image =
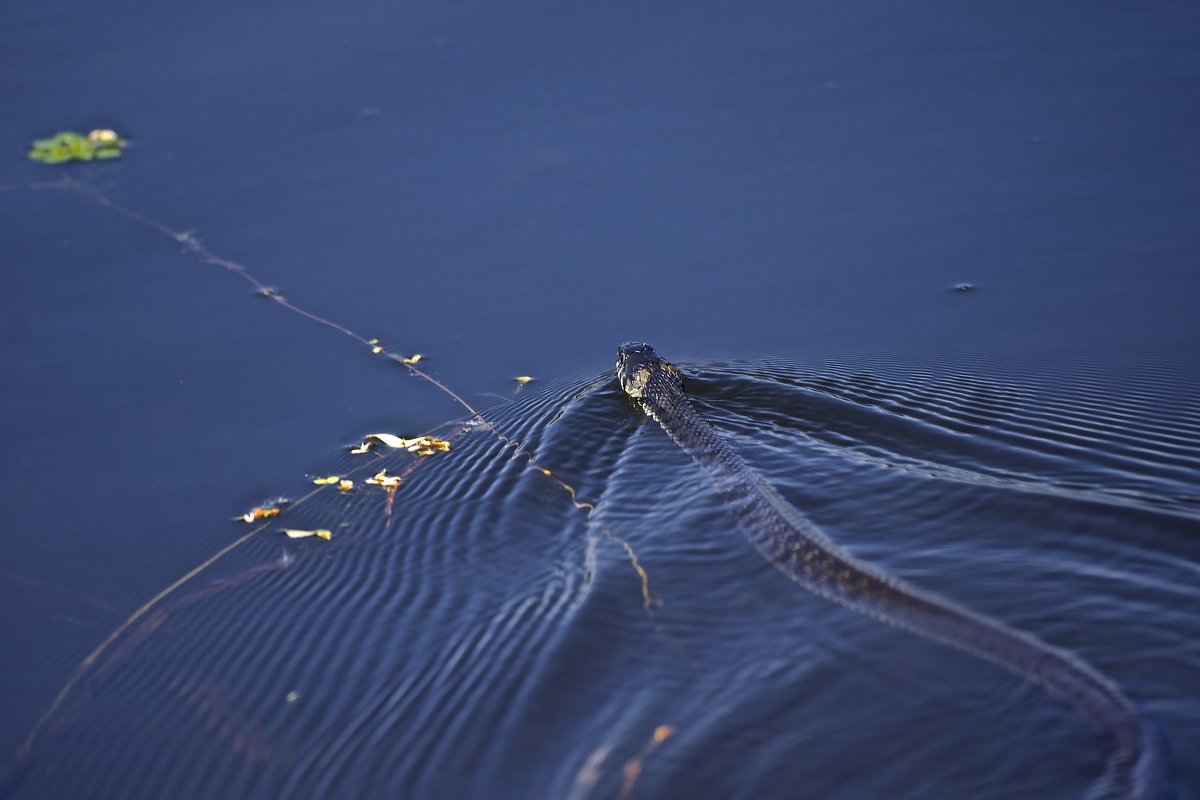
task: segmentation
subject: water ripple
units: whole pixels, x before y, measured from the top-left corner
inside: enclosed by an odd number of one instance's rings
[[[285,511],[281,525],[333,530],[331,542],[263,536],[206,581],[163,603],[105,656],[14,796],[163,797],[617,797],[635,764],[640,796],[792,796],[780,787],[804,784],[820,796],[1079,796],[1099,765],[1102,751],[1073,715],[989,667],[829,605],[782,579],[749,548],[702,475],[670,440],[626,406],[608,374],[531,385],[486,403],[486,424],[454,422],[451,452],[421,460],[408,454],[333,455],[312,474],[406,474],[392,498],[376,487],[327,492]],[[682,365],[697,406],[769,480],[851,551],[898,574],[1081,653],[1147,705],[1178,754],[1200,748],[1200,708],[1184,687],[1199,683],[1200,406],[1164,365],[1151,362],[1118,380],[1083,362],[1073,375],[1007,375],[933,365],[901,371],[885,361],[812,364],[776,362]]]

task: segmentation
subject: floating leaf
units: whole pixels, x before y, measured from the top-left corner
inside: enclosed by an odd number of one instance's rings
[[[423,446],[423,449],[427,449],[431,452],[422,454],[432,454],[432,452],[442,452],[449,451],[451,447],[450,442],[432,437],[424,436],[417,441]]]
[[[253,508],[235,519],[249,523],[266,518],[273,517],[280,513],[282,504],[283,506],[287,502],[282,500],[275,503]]]
[[[314,485],[330,485],[339,483],[341,480],[341,476],[334,475],[322,478],[317,478],[312,481]]]
[[[373,438],[394,449],[402,449],[422,455],[430,455],[439,451],[448,451],[451,444],[447,441],[428,436],[422,436],[411,439],[407,439],[386,433],[368,434],[367,439]]]
[[[372,354],[379,354],[383,351],[383,347],[379,345],[374,345],[372,348]]]
[[[284,529],[284,533],[290,538],[305,538],[315,536],[326,540],[330,540],[332,535],[331,531],[327,529],[306,530],[294,529]]]
[[[401,359],[402,363],[407,364],[415,364],[422,360],[423,356],[418,353],[408,357]]]
[[[299,700],[300,696],[298,692],[294,691],[289,691],[286,696],[286,702],[291,703],[295,703]]]
[[[35,140],[28,154],[29,158],[49,164],[54,164],[74,160],[91,160],[95,158],[103,159],[119,157],[126,142],[113,131],[105,129],[96,129],[85,135],[71,131],[63,131],[48,139]]]
[[[339,490],[344,491],[350,491],[354,489],[354,481],[347,479],[342,479],[338,485]]]
[[[377,485],[390,489],[398,487],[402,479],[398,476],[388,476],[386,469],[380,471],[374,476],[365,480],[365,483]]]
[[[385,433],[377,433],[373,434],[368,434],[367,439],[373,438],[390,447],[401,449],[406,449],[410,441],[394,435]]]
[[[517,376],[514,380],[521,384],[525,384],[530,382],[534,379],[530,376]]]
[[[369,452],[372,447],[373,447],[374,443],[369,441],[365,441],[356,447],[351,448],[349,452],[353,454],[363,454]]]

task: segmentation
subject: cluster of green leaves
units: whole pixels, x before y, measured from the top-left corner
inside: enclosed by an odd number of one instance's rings
[[[29,158],[49,164],[55,164],[75,160],[109,159],[119,157],[126,142],[111,130],[97,129],[86,135],[70,131],[59,132],[51,138],[36,140],[28,154]]]

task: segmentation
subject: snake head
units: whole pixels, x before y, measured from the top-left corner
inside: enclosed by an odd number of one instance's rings
[[[617,379],[625,393],[632,399],[641,398],[650,380],[657,375],[667,376],[682,388],[682,381],[679,372],[672,364],[661,358],[649,344],[642,342],[630,342],[619,346],[616,363]]]

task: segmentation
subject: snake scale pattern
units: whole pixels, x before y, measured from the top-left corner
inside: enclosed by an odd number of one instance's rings
[[[711,478],[731,515],[760,554],[781,572],[813,593],[877,620],[976,656],[1036,685],[1106,731],[1113,742],[1103,776],[1093,788],[1092,796],[1130,800],[1160,799],[1170,794],[1156,732],[1128,697],[1114,683],[1079,658],[1020,631],[893,577],[843,551],[748,465],[735,449],[695,411],[684,391],[679,371],[645,343],[629,343],[618,348],[617,377],[627,396],[657,423]]]

